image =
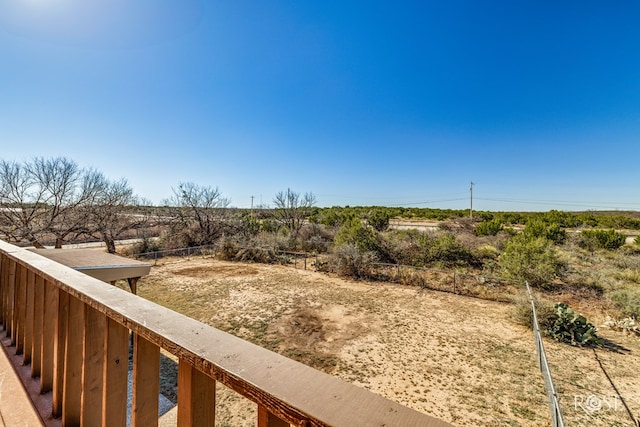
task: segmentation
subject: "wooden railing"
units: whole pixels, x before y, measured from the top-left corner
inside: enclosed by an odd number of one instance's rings
[[[160,348],[178,357],[178,426],[213,426],[215,415],[215,386],[218,381],[258,405],[257,426],[423,426],[442,427],[448,424],[240,339],[56,263],[31,252],[0,241],[0,320],[16,354],[21,354],[25,365],[30,365],[32,377],[39,379],[41,393],[51,392],[51,411],[54,417],[61,417],[62,426],[125,426],[127,413],[128,366],[130,333],[134,342],[131,425],[137,427],[158,426],[158,409]]]

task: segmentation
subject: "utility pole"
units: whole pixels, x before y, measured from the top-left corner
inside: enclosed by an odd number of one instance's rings
[[[253,203],[255,195],[254,197],[253,195],[249,197],[251,197],[251,217],[253,220],[254,215],[253,210]]]
[[[474,184],[472,180],[470,183],[470,218],[473,218],[473,188]]]

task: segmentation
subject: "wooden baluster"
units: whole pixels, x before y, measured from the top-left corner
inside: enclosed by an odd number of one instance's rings
[[[26,292],[27,288],[26,283],[27,279],[26,274],[26,268],[21,265],[17,265],[16,270],[16,284],[17,282],[15,305],[15,320],[16,327],[15,336],[15,344],[16,348],[15,353],[18,355],[24,353],[24,344],[26,309],[26,301],[27,297]]]
[[[106,356],[104,374],[103,413],[102,426],[126,427],[128,373],[129,339],[129,330],[111,319],[107,319],[107,327],[105,339],[105,350]]]
[[[5,331],[7,329],[6,325],[7,303],[6,305],[8,285],[7,284],[7,267],[6,256],[0,253],[0,324]]]
[[[159,409],[159,363],[160,351],[159,347],[134,333],[133,383],[132,427],[153,427],[158,425]]]
[[[69,308],[69,294],[56,287],[52,290],[57,294],[58,305],[55,324],[54,345],[53,383],[52,410],[53,417],[62,417],[62,408],[64,384],[64,376],[66,356],[66,342]]]
[[[43,328],[41,352],[40,387],[40,392],[45,393],[53,389],[55,358],[54,359],[57,330],[58,318],[59,292],[57,287],[49,281],[43,280],[44,301],[43,310]]]
[[[31,363],[32,355],[32,349],[34,330],[35,293],[35,275],[33,271],[25,266],[23,272],[26,272],[25,277],[25,293],[26,297],[25,302],[24,338],[23,361],[24,365],[27,365]]]
[[[84,304],[84,341],[82,371],[81,418],[83,426],[100,426],[102,421],[103,385],[104,367],[105,347],[106,319],[105,315]]]
[[[85,313],[84,310],[84,304],[78,299],[69,295],[69,304],[67,330],[65,352],[65,361],[63,381],[62,422],[63,427],[80,425],[81,417],[82,381],[83,351],[83,329]]]
[[[290,427],[290,424],[268,411],[264,406],[258,404],[258,427]]]
[[[6,336],[10,337],[11,345],[15,344],[15,338],[16,323],[15,310],[16,286],[17,285],[16,278],[17,263],[11,259],[7,259],[8,265],[7,273],[8,297],[7,317],[6,321],[8,327]]]
[[[7,257],[5,257],[6,265],[6,279],[5,284],[7,289],[6,314],[4,321],[6,334],[5,335],[11,339],[11,344],[15,344],[15,337],[13,331],[14,327],[15,327],[13,314],[15,309],[16,281],[16,263]]]
[[[178,381],[178,427],[213,427],[215,422],[215,389],[216,385],[215,380],[194,368],[187,362],[181,359],[179,362]]]
[[[32,286],[34,287],[34,302],[33,325],[33,331],[31,343],[32,344],[31,351],[31,376],[34,378],[41,375],[42,361],[41,362],[43,341],[44,313],[44,278],[40,276],[36,276],[35,281]]]

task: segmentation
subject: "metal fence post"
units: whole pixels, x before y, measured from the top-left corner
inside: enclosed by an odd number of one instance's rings
[[[453,275],[453,292],[454,294],[458,293],[456,291],[456,273],[454,270]]]

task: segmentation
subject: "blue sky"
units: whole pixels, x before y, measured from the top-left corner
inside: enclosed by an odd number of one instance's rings
[[[22,161],[37,156],[67,156],[83,166],[93,166],[113,178],[126,177],[138,194],[160,204],[181,181],[216,186],[239,207],[248,207],[252,200],[269,204],[277,192],[288,188],[316,194],[319,205],[392,205],[465,209],[469,204],[469,181],[474,181],[474,208],[485,210],[533,210],[640,209],[640,3],[631,0],[612,3],[584,1],[326,1],[70,0],[0,0],[0,159]]]

